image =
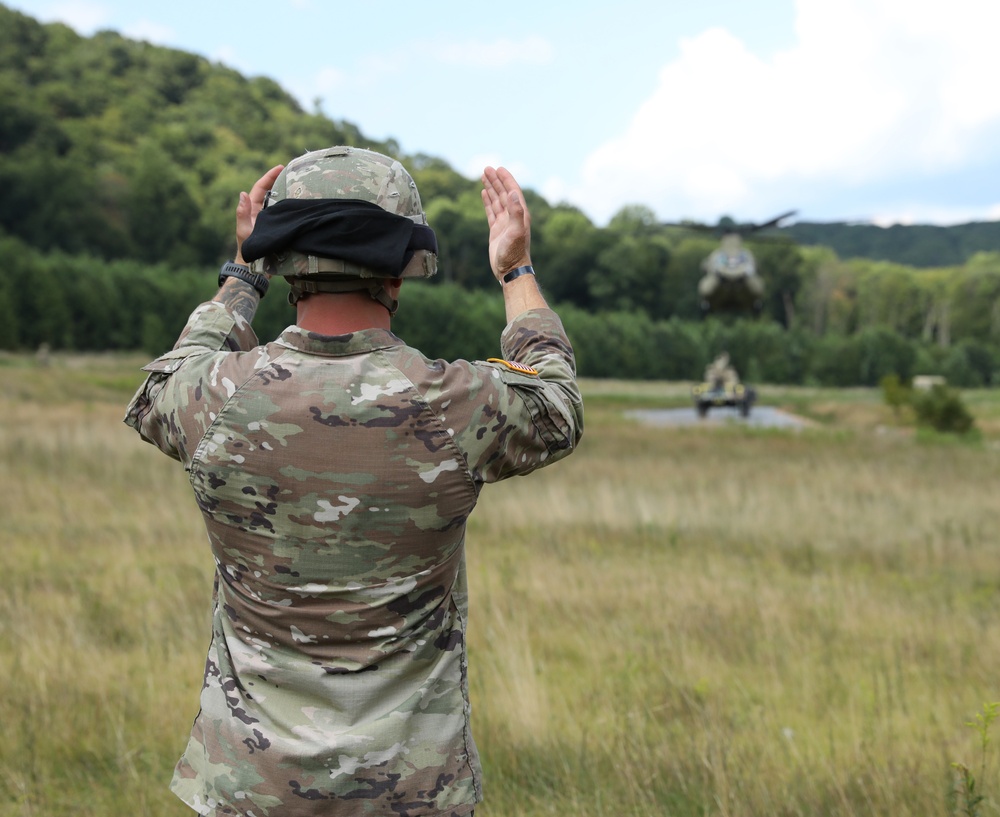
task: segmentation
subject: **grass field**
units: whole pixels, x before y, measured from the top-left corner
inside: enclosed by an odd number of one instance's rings
[[[1000,700],[1000,541],[995,497],[1000,468],[1000,392],[967,393],[981,435],[969,442],[919,437],[872,392],[763,388],[760,400],[814,420],[806,431],[763,431],[738,427],[650,429],[625,420],[625,409],[686,405],[686,384],[585,382],[588,427],[581,449],[570,460],[527,478],[487,488],[469,530],[471,676],[475,733],[486,770],[486,801],[476,813],[485,817],[617,817],[675,815],[1000,815],[1000,742],[987,705]],[[0,357],[0,817],[165,817],[192,814],[166,788],[196,710],[207,637],[212,560],[182,469],[134,436],[120,421],[143,360],[130,357],[55,358],[44,368],[29,357]],[[954,763],[967,766],[975,790]]]

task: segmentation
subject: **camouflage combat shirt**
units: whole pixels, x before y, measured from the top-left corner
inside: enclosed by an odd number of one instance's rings
[[[483,484],[532,471],[570,453],[582,433],[582,405],[571,347],[554,311],[528,311],[507,326],[500,341],[505,360],[519,363],[429,360],[387,330],[371,329],[341,336],[322,336],[291,326],[274,342],[260,346],[249,324],[216,302],[197,307],[173,350],[143,368],[150,373],[128,408],[126,423],[186,468],[205,522],[216,565],[212,631],[199,712],[173,780],[172,791],[203,816],[288,817],[292,815],[464,815],[481,799],[481,771],[470,729],[466,653],[467,596],[464,555],[466,522]]]

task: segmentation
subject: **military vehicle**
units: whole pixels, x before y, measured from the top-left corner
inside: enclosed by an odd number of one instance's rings
[[[698,284],[698,291],[702,315],[714,312],[750,312],[759,316],[764,304],[765,283],[757,272],[755,259],[751,251],[742,243],[747,236],[778,226],[780,222],[794,215],[797,211],[793,210],[782,214],[766,222],[739,224],[728,218],[721,219],[717,227],[693,222],[684,222],[674,225],[701,232],[711,232],[720,236],[720,245],[702,263],[703,275]]]
[[[737,409],[742,417],[748,417],[756,397],[755,390],[741,382],[735,369],[730,365],[728,353],[723,352],[706,368],[703,381],[692,388],[692,395],[698,416],[704,418],[712,407],[732,407]]]
[[[714,407],[732,407],[737,409],[741,417],[748,417],[756,397],[755,389],[739,383],[733,385],[703,382],[693,387],[692,392],[694,398],[695,408],[699,417],[707,417],[710,409]]]

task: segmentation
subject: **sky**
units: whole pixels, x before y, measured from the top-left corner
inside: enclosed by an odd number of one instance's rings
[[[1000,219],[1000,78],[995,53],[1000,21],[1000,0],[575,0],[571,3],[515,0],[500,3],[309,0],[172,0],[0,0],[44,22],[61,21],[86,36],[102,29],[199,54],[251,76],[270,76],[305,107],[351,123],[372,140],[395,139],[404,153],[437,156],[468,178],[478,178],[484,165],[503,165],[550,202],[574,204],[601,227],[624,206],[645,205],[659,221],[698,220],[714,223],[725,214],[742,221],[763,221],[788,210],[798,210],[797,220],[948,224]]]

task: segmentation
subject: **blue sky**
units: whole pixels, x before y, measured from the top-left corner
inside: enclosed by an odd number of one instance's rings
[[[645,204],[662,220],[734,218],[757,221],[794,208],[802,220],[872,220],[882,223],[946,223],[1000,219],[1000,79],[995,54],[1000,0],[635,0],[477,4],[449,0],[421,3],[296,0],[149,3],[142,0],[0,0],[43,21],[63,21],[84,35],[103,29],[204,55],[251,75],[271,76],[311,110],[317,102],[329,117],[352,122],[373,139],[395,138],[405,152],[435,155],[473,179],[485,164],[503,164],[550,201],[575,204],[601,225],[624,205]]]

